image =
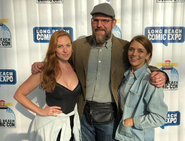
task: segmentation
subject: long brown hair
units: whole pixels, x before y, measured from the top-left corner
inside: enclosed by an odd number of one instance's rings
[[[58,38],[62,36],[67,36],[70,40],[72,44],[72,39],[69,33],[68,33],[64,31],[57,31],[53,33],[50,40],[48,48],[45,59],[44,60],[44,65],[42,79],[42,86],[43,90],[47,91],[48,92],[52,92],[54,90],[56,83],[56,78],[59,73],[59,64],[55,51],[56,53]]]

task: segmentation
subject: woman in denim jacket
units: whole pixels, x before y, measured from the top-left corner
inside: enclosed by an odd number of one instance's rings
[[[125,76],[123,80],[118,93],[119,97],[120,107],[122,111],[122,118],[119,124],[117,129],[115,138],[120,141],[154,141],[154,128],[163,125],[165,121],[168,109],[166,105],[163,100],[164,97],[163,88],[159,88],[154,86],[155,85],[150,84],[150,71],[148,68],[149,61],[151,60],[152,54],[152,44],[148,38],[143,35],[138,35],[133,38],[130,43],[128,51],[128,57],[131,67],[125,72]]]

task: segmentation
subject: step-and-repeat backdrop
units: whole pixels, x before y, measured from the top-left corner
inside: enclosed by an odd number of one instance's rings
[[[31,122],[35,114],[27,110],[13,99],[13,96],[16,90],[24,80],[28,78],[31,73],[31,65],[35,62],[43,60],[45,55],[50,37],[56,30],[64,30],[70,33],[73,39],[74,40],[91,34],[91,17],[90,13],[94,5],[104,2],[107,2],[111,4],[115,10],[117,23],[116,27],[113,30],[113,34],[119,38],[130,40],[134,35],[143,34],[149,38],[152,41],[154,50],[153,57],[151,64],[158,67],[169,75],[170,83],[164,86],[165,100],[169,108],[166,121],[164,125],[155,129],[155,141],[185,141],[185,122],[184,118],[185,112],[185,63],[183,63],[185,59],[185,45],[184,41],[185,21],[185,0],[0,0],[0,135],[1,141],[27,141]],[[41,88],[36,88],[28,97],[38,105],[42,107],[45,103],[45,95]]]

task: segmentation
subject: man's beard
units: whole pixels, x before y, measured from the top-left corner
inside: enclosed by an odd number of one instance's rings
[[[102,44],[106,42],[111,36],[111,32],[106,32],[104,29],[105,33],[104,35],[103,35],[94,31],[93,32],[93,36],[92,34],[94,41],[98,44]],[[95,30],[96,30],[96,29],[95,28]]]

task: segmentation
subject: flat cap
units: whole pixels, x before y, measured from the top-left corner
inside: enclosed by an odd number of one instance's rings
[[[115,18],[115,14],[114,10],[110,4],[108,3],[103,3],[99,4],[95,6],[90,14],[92,15],[97,14],[102,14],[112,17],[114,19]]]

